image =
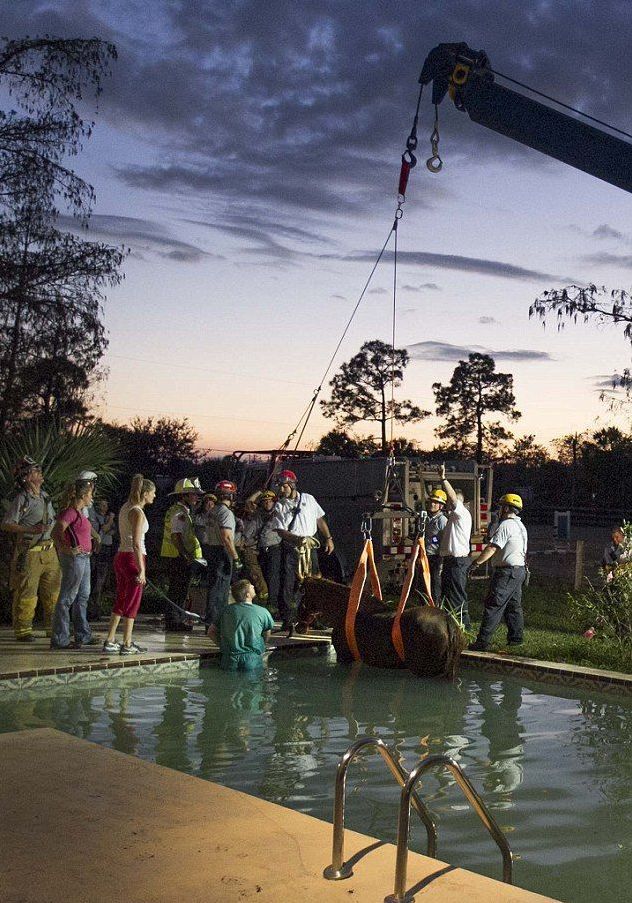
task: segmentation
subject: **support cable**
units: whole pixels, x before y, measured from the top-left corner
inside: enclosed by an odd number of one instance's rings
[[[518,80],[497,71],[490,67],[489,71],[495,75],[555,104],[576,114],[623,136],[632,140],[632,134],[629,133],[615,126],[561,101],[545,93],[533,88]]]

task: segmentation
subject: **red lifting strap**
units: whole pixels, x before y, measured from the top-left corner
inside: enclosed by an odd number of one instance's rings
[[[398,193],[400,196],[405,197],[409,177],[412,167],[411,163],[402,156],[402,161],[399,180]]]
[[[429,605],[435,605],[431,595],[430,572],[428,560],[423,537],[419,536],[412,547],[405,579],[402,588],[398,605],[393,623],[391,636],[393,644],[401,661],[405,661],[405,655],[401,630],[401,617],[408,600],[414,579],[416,569],[418,565],[421,569]]]
[[[375,562],[372,539],[366,539],[355,571],[351,586],[345,619],[345,634],[348,646],[355,661],[361,661],[361,656],[357,644],[355,633],[355,622],[367,577],[369,573],[373,595],[382,601],[382,592]]]

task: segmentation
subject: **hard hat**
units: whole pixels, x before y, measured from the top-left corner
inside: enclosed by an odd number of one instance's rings
[[[37,462],[29,456],[25,456],[16,463],[13,469],[13,477],[17,480],[21,480],[25,478],[31,470],[37,468],[41,469],[41,464]]]
[[[93,482],[97,479],[97,475],[94,471],[88,470],[82,470],[76,478],[76,482]]]
[[[264,490],[261,494],[258,500],[259,503],[269,499],[276,501],[277,496],[273,491],[269,490]]]
[[[186,478],[186,477],[177,481],[173,491],[168,495],[193,494],[191,493],[199,494],[203,494],[198,478]]]
[[[446,492],[440,489],[436,489],[428,496],[428,501],[434,501],[444,506],[447,502],[447,496]]]
[[[297,483],[297,479],[296,475],[293,471],[289,470],[282,470],[276,478],[276,484],[291,483]]]
[[[520,495],[513,493],[507,493],[499,499],[499,504],[502,506],[506,506],[511,507],[519,511],[522,511],[523,507],[522,499]]]
[[[227,480],[221,480],[215,486],[215,492],[218,494],[219,498],[234,497],[237,492],[237,486],[234,482]]]

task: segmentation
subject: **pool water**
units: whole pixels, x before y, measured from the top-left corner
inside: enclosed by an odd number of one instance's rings
[[[0,696],[0,731],[48,726],[216,782],[331,822],[335,770],[341,753],[360,735],[377,735],[396,748],[408,770],[425,754],[446,752],[458,761],[507,835],[515,855],[515,884],[572,903],[629,900],[632,883],[632,701],[605,695],[465,671],[457,684],[423,681],[407,673],[338,666],[335,661],[321,658],[278,659],[260,676],[224,673],[212,666],[192,676],[140,681],[133,685],[77,688],[72,686]],[[438,821],[440,859],[495,877],[502,875],[500,853],[447,772],[425,776],[419,790]],[[399,791],[379,755],[362,755],[352,767],[348,779],[347,826],[394,843]],[[411,848],[425,852],[425,832],[413,813]],[[323,849],[323,866],[329,863],[330,849]]]

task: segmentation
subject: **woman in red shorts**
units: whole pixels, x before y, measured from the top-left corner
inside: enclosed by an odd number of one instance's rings
[[[146,580],[146,556],[145,535],[148,529],[148,522],[143,509],[148,504],[153,503],[156,493],[155,483],[138,474],[132,478],[130,494],[127,501],[121,508],[119,514],[119,525],[120,545],[114,561],[117,591],[109,627],[109,632],[103,647],[104,652],[125,655],[134,655],[146,651],[132,640],[132,633],[135,619],[139,609]],[[122,617],[123,621],[123,644],[118,644],[115,639],[117,628]]]

